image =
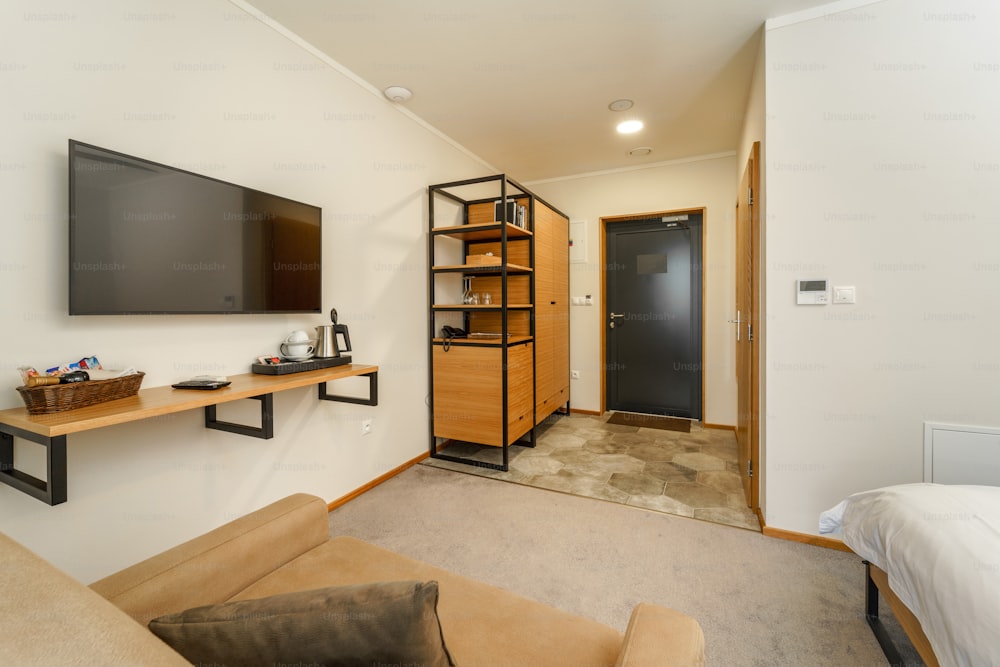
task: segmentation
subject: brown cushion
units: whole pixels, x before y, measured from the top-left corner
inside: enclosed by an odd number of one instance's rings
[[[194,608],[152,620],[149,629],[187,659],[195,664],[258,665],[272,666],[276,663],[340,665],[377,664],[416,664],[447,667],[453,664],[444,642],[436,610],[438,597],[438,582],[397,581],[334,587],[280,594],[268,597]]]

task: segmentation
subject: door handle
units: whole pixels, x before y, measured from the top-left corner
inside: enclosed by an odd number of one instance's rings
[[[737,342],[740,342],[741,338],[741,313],[738,309],[737,314],[737,318],[734,320],[730,319],[727,323],[733,323],[737,325]]]
[[[618,314],[611,312],[610,315],[609,327],[613,329],[616,327],[616,319],[623,319],[625,314]]]

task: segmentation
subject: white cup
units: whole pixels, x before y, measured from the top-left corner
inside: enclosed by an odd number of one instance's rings
[[[312,357],[315,351],[313,341],[309,339],[308,334],[302,330],[297,330],[290,333],[280,345],[279,348],[280,354],[285,357],[295,359],[302,359]]]

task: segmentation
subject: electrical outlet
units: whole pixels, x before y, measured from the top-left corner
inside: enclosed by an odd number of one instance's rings
[[[366,435],[371,433],[373,424],[373,418],[366,418],[361,421],[361,431],[362,435]]]
[[[576,370],[572,370],[571,373],[571,378],[574,379],[580,379],[580,371]]]

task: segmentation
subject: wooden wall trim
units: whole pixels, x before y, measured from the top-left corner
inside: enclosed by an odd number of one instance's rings
[[[735,432],[737,427],[734,425],[719,424],[707,423],[703,423],[703,428],[708,429],[726,430],[730,431]]]
[[[822,547],[850,553],[855,553],[842,540],[835,538],[814,535],[781,529],[768,527],[761,521],[763,535],[770,537]]]
[[[378,477],[364,485],[345,495],[329,503],[328,504],[328,512],[336,509],[399,474],[429,457],[429,452],[426,452]]]

